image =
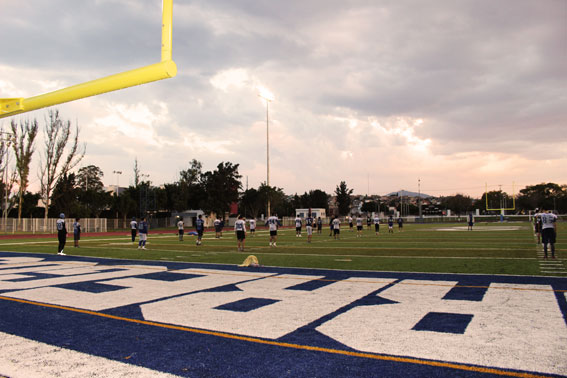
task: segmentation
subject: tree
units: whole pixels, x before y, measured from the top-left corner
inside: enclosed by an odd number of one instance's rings
[[[310,190],[309,192],[305,192],[301,197],[301,208],[323,208],[328,212],[328,194],[321,190],[317,189],[315,190]]]
[[[137,187],[140,183],[140,170],[138,164],[137,157],[135,158],[134,169],[134,186]]]
[[[16,161],[16,169],[18,177],[18,183],[19,187],[18,196],[18,225],[20,225],[21,221],[23,197],[29,183],[29,173],[31,160],[34,152],[34,144],[38,129],[37,119],[32,121],[24,121],[24,123],[20,122],[19,128],[15,121],[11,121],[11,127],[13,139],[13,143],[12,145]]]
[[[84,216],[80,204],[78,198],[78,191],[76,187],[76,176],[72,173],[65,173],[58,179],[53,189],[53,199],[52,203],[53,205],[50,209],[50,213],[51,217],[57,217],[61,212],[69,216],[73,214],[76,216]],[[48,217],[47,211],[44,217]]]
[[[288,200],[282,188],[280,188],[269,186],[263,183],[258,187],[259,202],[261,203],[261,207],[265,212],[267,216],[267,203],[269,198],[271,205],[272,215],[276,214],[285,215],[290,215],[294,214],[294,208]]]
[[[466,195],[461,194],[457,194],[453,196],[441,197],[441,204],[444,208],[452,210],[455,214],[459,215],[467,213],[473,209],[473,202],[472,198]]]
[[[379,207],[378,203],[373,201],[368,201],[370,202],[364,202],[362,206],[361,207],[361,212],[366,213],[378,212],[379,211]]]
[[[239,206],[245,217],[257,218],[260,211],[262,207],[262,204],[260,196],[259,191],[253,188],[250,188],[243,193],[240,199]]]
[[[241,176],[238,172],[239,163],[234,165],[229,162],[221,162],[214,171],[205,172],[202,176],[202,181],[207,197],[203,204],[203,210],[210,212],[214,212],[218,215],[222,215],[229,210],[231,204],[238,201],[239,195],[239,190],[241,186],[240,180]]]
[[[83,208],[85,209],[84,214],[89,217],[93,215],[98,218],[101,212],[112,203],[112,198],[111,194],[105,191],[102,181],[103,173],[99,167],[92,165],[80,168],[76,176],[76,188],[78,192],[78,198]]]
[[[567,195],[567,191],[565,187],[554,183],[543,183],[535,185],[528,186],[520,190],[520,194],[518,195],[517,206],[520,210],[526,211],[533,210],[536,208],[540,208],[552,210],[557,210],[562,213],[567,211],[563,204]]]
[[[85,167],[80,168],[76,176],[76,184],[78,188],[84,191],[94,190],[95,191],[104,191],[104,185],[102,181],[102,178],[104,175],[103,171],[98,167],[94,165],[90,165]]]
[[[17,179],[17,172],[15,169],[11,170],[9,162],[10,158],[10,147],[13,142],[13,135],[0,130],[0,135],[9,137],[5,138],[0,138],[0,179],[1,181],[0,186],[2,213],[3,218],[6,219],[8,214],[15,204],[18,197],[11,194]]]
[[[338,205],[339,215],[344,215],[348,214],[350,210],[351,200],[350,196],[354,189],[348,189],[347,185],[345,181],[341,181],[339,185],[336,187],[335,192],[337,203]]]
[[[80,148],[78,140],[79,134],[79,129],[76,125],[73,137],[71,134],[71,121],[62,121],[57,110],[48,110],[49,121],[47,119],[44,129],[44,148],[40,171],[40,193],[45,206],[44,225],[44,229],[47,230],[47,225],[48,211],[53,190],[58,180],[69,173],[82,159],[85,153],[85,148]],[[71,138],[72,143],[66,157],[62,157]]]

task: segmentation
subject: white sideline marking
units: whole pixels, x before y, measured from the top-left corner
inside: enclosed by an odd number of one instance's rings
[[[517,231],[522,229],[522,226],[477,226],[473,228],[472,232],[477,231],[475,232],[484,231]],[[434,230],[438,231],[469,231],[466,226],[455,226],[457,227],[443,228],[438,228]]]
[[[137,366],[59,347],[0,332],[0,374],[11,378],[56,377],[64,376],[68,378],[80,378],[97,376],[102,377],[160,378],[178,377],[177,376]],[[129,352],[125,349],[123,358],[128,357]]]

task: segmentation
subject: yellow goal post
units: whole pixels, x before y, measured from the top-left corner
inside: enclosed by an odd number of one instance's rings
[[[510,209],[509,207],[491,208],[489,207],[488,194],[488,185],[489,184],[485,183],[485,192],[486,210],[489,211],[505,211],[503,210],[509,211],[507,210],[512,211],[516,209],[515,204],[515,196],[516,198],[515,191],[515,184],[513,181],[512,186],[512,206]]]
[[[36,96],[27,98],[0,98],[0,118],[8,117],[18,114],[84,98],[164,79],[176,77],[177,67],[172,58],[172,30],[173,0],[163,0],[162,7],[162,35],[161,58],[160,62],[131,70],[90,81]]]

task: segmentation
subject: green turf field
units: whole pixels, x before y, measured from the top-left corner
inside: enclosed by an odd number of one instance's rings
[[[214,239],[214,232],[205,233],[202,246],[195,246],[195,236],[186,235],[183,242],[179,242],[174,230],[150,231],[146,250],[137,250],[137,243],[132,243],[126,231],[123,236],[102,235],[82,238],[79,248],[73,248],[72,233],[64,251],[70,255],[133,259],[179,261],[205,263],[239,264],[250,254],[257,256],[261,265],[293,267],[416,272],[473,273],[527,275],[548,275],[567,276],[567,259],[565,246],[567,241],[567,223],[558,223],[557,260],[544,261],[537,255],[541,247],[536,244],[531,224],[520,223],[477,223],[472,232],[466,230],[466,224],[406,224],[402,233],[395,225],[393,234],[388,234],[387,226],[381,224],[380,235],[376,236],[373,228],[364,230],[363,237],[357,238],[356,230],[352,232],[343,224],[339,241],[329,237],[329,227],[324,228],[322,234],[314,234],[312,243],[308,244],[305,229],[301,238],[295,237],[295,229],[279,229],[277,247],[269,247],[267,230],[258,230],[255,237],[247,234],[245,252],[237,252],[236,240],[233,232],[226,229],[222,239]],[[9,239],[0,240],[0,250],[46,253],[55,253],[57,248],[56,236],[51,238]]]

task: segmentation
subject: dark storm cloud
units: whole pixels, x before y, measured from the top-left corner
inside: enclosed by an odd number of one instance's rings
[[[229,1],[215,0],[204,2],[175,0],[174,5],[174,56],[179,68],[179,77],[162,88],[158,85],[138,91],[126,91],[123,96],[134,101],[152,93],[160,98],[172,93],[167,102],[182,121],[217,130],[251,123],[258,118],[244,108],[241,113],[223,113],[210,81],[219,71],[242,67],[277,90],[277,95],[318,116],[334,115],[340,107],[359,118],[405,116],[425,119],[424,126],[416,130],[417,137],[434,139],[433,147],[441,154],[498,147],[485,141],[507,141],[499,146],[513,152],[524,149],[526,140],[541,143],[554,134],[554,142],[565,142],[567,59],[567,2],[563,0],[399,1]],[[56,68],[110,73],[117,68],[127,69],[159,60],[160,1],[91,1],[37,0],[15,5],[3,5],[0,30],[4,36],[9,32],[12,37],[4,40],[0,64],[16,66]]]

